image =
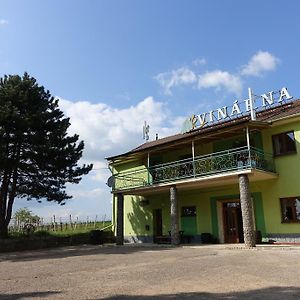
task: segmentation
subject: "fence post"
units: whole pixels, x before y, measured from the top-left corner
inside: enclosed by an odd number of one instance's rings
[[[53,231],[56,231],[56,222],[55,215],[53,215]]]
[[[70,225],[71,229],[73,229],[72,219],[72,215],[71,214],[69,215]]]

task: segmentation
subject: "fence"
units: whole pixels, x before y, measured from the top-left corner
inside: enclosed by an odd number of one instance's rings
[[[35,231],[62,232],[75,231],[81,231],[104,228],[111,222],[106,215],[90,217],[74,217],[70,214],[69,217],[61,217],[54,215],[49,218],[34,218],[25,220],[20,220],[12,217],[9,227],[9,233],[21,233]]]

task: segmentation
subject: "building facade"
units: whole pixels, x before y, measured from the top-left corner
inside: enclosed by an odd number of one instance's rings
[[[281,101],[275,105],[264,105],[264,108],[255,112],[255,118],[249,113],[239,114],[234,118],[226,118],[205,126],[195,127],[183,133],[145,143],[129,152],[116,156],[107,158],[112,174],[110,181],[113,197],[113,219],[116,225],[117,242],[121,245],[124,241],[139,242],[166,242],[170,241],[174,244],[192,242],[244,243],[251,248],[258,240],[280,242],[300,242],[300,100],[293,101]]]

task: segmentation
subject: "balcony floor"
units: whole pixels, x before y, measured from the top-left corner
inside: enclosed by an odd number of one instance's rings
[[[243,174],[247,174],[250,182],[260,181],[274,179],[278,178],[278,174],[271,172],[255,169],[245,169],[241,170],[238,170],[210,175],[198,177],[172,181],[145,186],[137,188],[131,188],[127,190],[118,191],[126,195],[126,194],[135,195],[141,195],[141,196],[158,193],[168,190],[172,185],[176,185],[178,190],[187,190],[203,188],[208,188],[221,186],[225,186],[234,184],[238,184],[238,175]]]

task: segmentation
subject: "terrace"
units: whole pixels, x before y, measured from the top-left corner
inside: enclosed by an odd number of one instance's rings
[[[138,169],[128,172],[122,172],[114,175],[114,183],[112,187],[113,192],[141,190],[157,187],[167,186],[173,184],[180,184],[197,183],[198,187],[200,181],[207,181],[222,182],[225,177],[232,176],[241,173],[252,173],[257,180],[267,179],[276,177],[275,166],[273,156],[257,148],[246,146],[213,153],[183,160],[179,160],[150,167],[142,166]]]

